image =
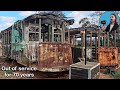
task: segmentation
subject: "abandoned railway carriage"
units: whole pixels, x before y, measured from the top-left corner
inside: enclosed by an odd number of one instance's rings
[[[49,13],[41,13],[39,14],[34,14],[22,20],[20,20],[16,22],[10,27],[2,31],[2,56],[16,60],[19,63],[25,66],[32,67],[38,67],[36,68],[40,71],[49,72],[58,72],[66,70],[72,62],[72,53],[71,51],[69,29],[66,27],[73,24],[74,22],[74,20],[73,19],[69,20],[66,20],[65,18],[58,16],[60,15]]]

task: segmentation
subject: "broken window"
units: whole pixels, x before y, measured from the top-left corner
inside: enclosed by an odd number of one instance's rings
[[[39,39],[39,33],[29,33],[29,41],[38,41]]]
[[[29,28],[29,41],[39,41],[39,28],[35,26],[33,28],[33,26]]]
[[[57,29],[55,29],[54,32],[54,41],[57,42],[61,42],[61,30]]]

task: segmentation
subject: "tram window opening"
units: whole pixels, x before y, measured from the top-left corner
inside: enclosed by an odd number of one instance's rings
[[[39,39],[39,33],[29,33],[29,41],[38,41]]]

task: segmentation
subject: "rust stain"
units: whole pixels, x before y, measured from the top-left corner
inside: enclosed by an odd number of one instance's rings
[[[62,69],[65,65],[65,67],[68,66],[68,68],[71,63],[72,65],[72,55],[71,48],[70,44],[55,43],[40,43],[38,50],[39,54],[38,55],[39,59],[38,57],[38,66],[42,68],[49,68],[58,67],[62,67]]]
[[[101,47],[103,48],[98,48],[98,60],[101,66],[114,66],[118,65],[118,48],[111,47],[109,48],[105,48]]]

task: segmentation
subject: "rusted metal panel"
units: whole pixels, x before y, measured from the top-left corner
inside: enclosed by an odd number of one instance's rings
[[[62,68],[66,68],[69,67],[70,64],[72,64],[72,54],[70,44],[53,43],[40,43],[39,45],[39,50],[38,48],[39,52],[38,58],[39,56],[38,61],[38,66],[41,68],[49,68],[47,69],[52,68],[56,68],[60,69],[58,67]]]
[[[105,48],[102,47],[98,48],[98,60],[101,66],[114,66],[118,65],[118,48],[111,47],[109,48]]]

